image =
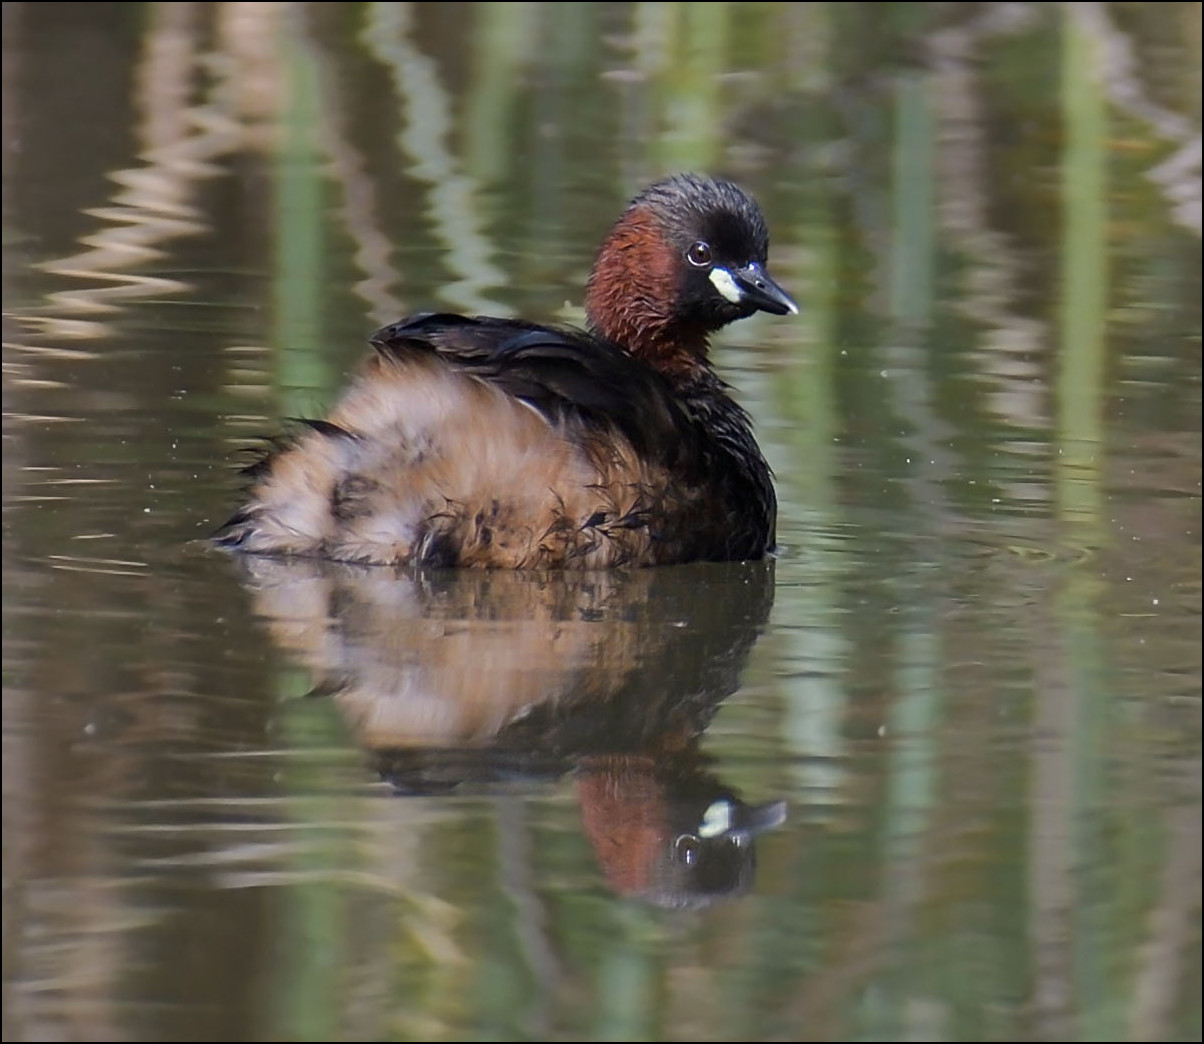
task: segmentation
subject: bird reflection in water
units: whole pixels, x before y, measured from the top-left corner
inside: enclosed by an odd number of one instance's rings
[[[316,561],[249,558],[244,561],[257,612],[267,623],[276,642],[311,671],[313,695],[333,699],[358,740],[396,791],[408,795],[478,792],[574,776],[583,824],[610,887],[664,906],[694,906],[748,891],[754,875],[754,836],[783,822],[786,803],[745,804],[710,768],[698,742],[721,702],[737,688],[740,673],[769,613],[773,597],[773,562],[706,564],[631,571],[403,571]]]

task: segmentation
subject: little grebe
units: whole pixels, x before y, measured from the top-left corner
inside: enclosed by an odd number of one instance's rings
[[[635,198],[603,242],[586,288],[589,332],[506,319],[423,313],[383,328],[370,337],[376,353],[325,421],[309,421],[298,436],[247,470],[253,481],[248,502],[215,535],[221,545],[253,553],[312,556],[362,563],[494,567],[600,567],[761,558],[773,545],[777,504],[769,470],[752,433],[749,416],[729,396],[707,357],[708,334],[756,311],[797,315],[797,305],[765,272],[769,232],[759,207],[735,184],[693,175],[677,175],[655,183]]]

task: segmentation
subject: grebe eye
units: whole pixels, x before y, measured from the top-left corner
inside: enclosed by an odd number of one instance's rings
[[[687,260],[693,265],[697,267],[704,267],[710,264],[712,260],[712,256],[711,249],[707,243],[703,241],[697,241],[690,246],[686,254]]]

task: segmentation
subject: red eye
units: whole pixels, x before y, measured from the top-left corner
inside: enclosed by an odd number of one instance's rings
[[[704,267],[710,264],[712,260],[712,256],[711,249],[707,243],[702,241],[697,241],[690,246],[686,254],[688,262],[697,267]]]

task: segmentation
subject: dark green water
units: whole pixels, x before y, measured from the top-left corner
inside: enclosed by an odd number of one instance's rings
[[[1200,4],[258,4],[6,3],[3,8],[3,692],[4,1040],[1199,1040],[1201,1032],[1201,413]],[[800,319],[755,318],[724,332],[714,357],[752,415],[778,478],[781,553],[773,563],[576,577],[391,573],[235,562],[200,543],[236,503],[240,454],[291,416],[322,412],[381,323],[430,308],[576,320],[595,243],[630,195],[652,177],[683,168],[734,176],[761,200],[772,230],[771,271],[804,305]]]

